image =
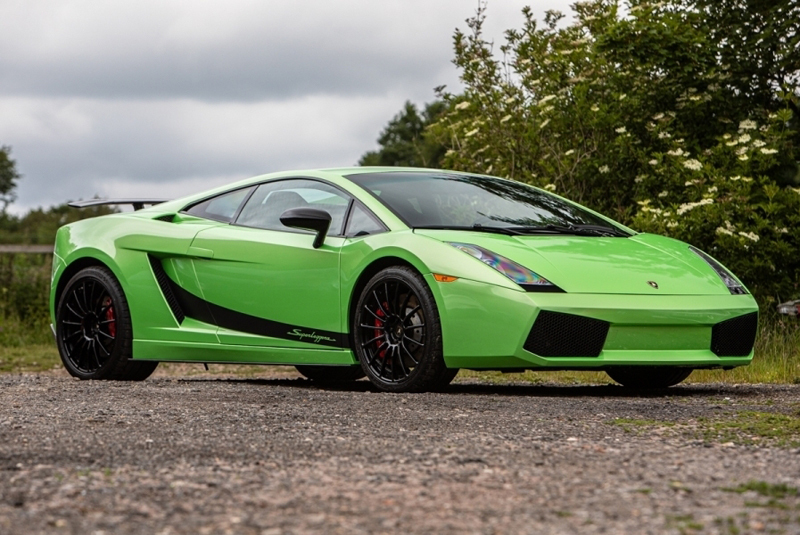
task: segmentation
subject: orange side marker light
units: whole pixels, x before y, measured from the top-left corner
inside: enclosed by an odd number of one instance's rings
[[[434,273],[433,272],[433,276],[436,281],[441,282],[451,282],[455,281],[459,278],[457,277]]]

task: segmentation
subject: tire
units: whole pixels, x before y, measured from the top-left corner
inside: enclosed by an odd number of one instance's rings
[[[305,366],[299,365],[295,367],[299,373],[311,380],[321,384],[331,384],[349,382],[355,381],[364,377],[364,373],[360,366]]]
[[[615,381],[625,387],[640,389],[657,389],[670,387],[676,385],[689,377],[693,370],[689,368],[669,367],[633,367],[629,368],[617,368],[606,370],[606,373]]]
[[[422,277],[409,267],[395,266],[382,270],[370,279],[359,296],[353,315],[354,350],[366,376],[378,389],[388,392],[421,392],[440,388],[448,384],[459,370],[448,370],[443,359],[440,319],[432,293]]]
[[[158,362],[132,361],[132,327],[130,314],[124,292],[113,274],[105,267],[93,266],[82,269],[70,279],[60,297],[56,310],[56,339],[62,362],[70,375],[82,379],[141,381],[150,376],[157,367]]]

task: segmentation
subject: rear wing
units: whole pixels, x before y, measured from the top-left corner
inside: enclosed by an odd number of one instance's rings
[[[83,208],[104,205],[132,205],[135,211],[143,208],[147,205],[150,206],[160,204],[168,201],[170,199],[137,198],[132,199],[94,199],[69,202],[68,206],[75,208]]]

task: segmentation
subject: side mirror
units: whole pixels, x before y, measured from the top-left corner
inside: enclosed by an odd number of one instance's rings
[[[327,211],[311,208],[295,208],[284,211],[280,217],[281,223],[287,227],[303,229],[316,231],[316,236],[312,245],[315,249],[320,247],[323,243],[331,223],[331,216]]]

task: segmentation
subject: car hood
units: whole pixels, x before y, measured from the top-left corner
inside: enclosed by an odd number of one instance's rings
[[[506,257],[544,277],[569,293],[639,294],[646,295],[725,295],[730,293],[718,275],[698,256],[690,251],[688,244],[673,239],[651,234],[639,234],[627,238],[559,235],[513,236],[464,231],[430,230],[419,229],[414,232],[445,242],[467,243],[479,246]]]

